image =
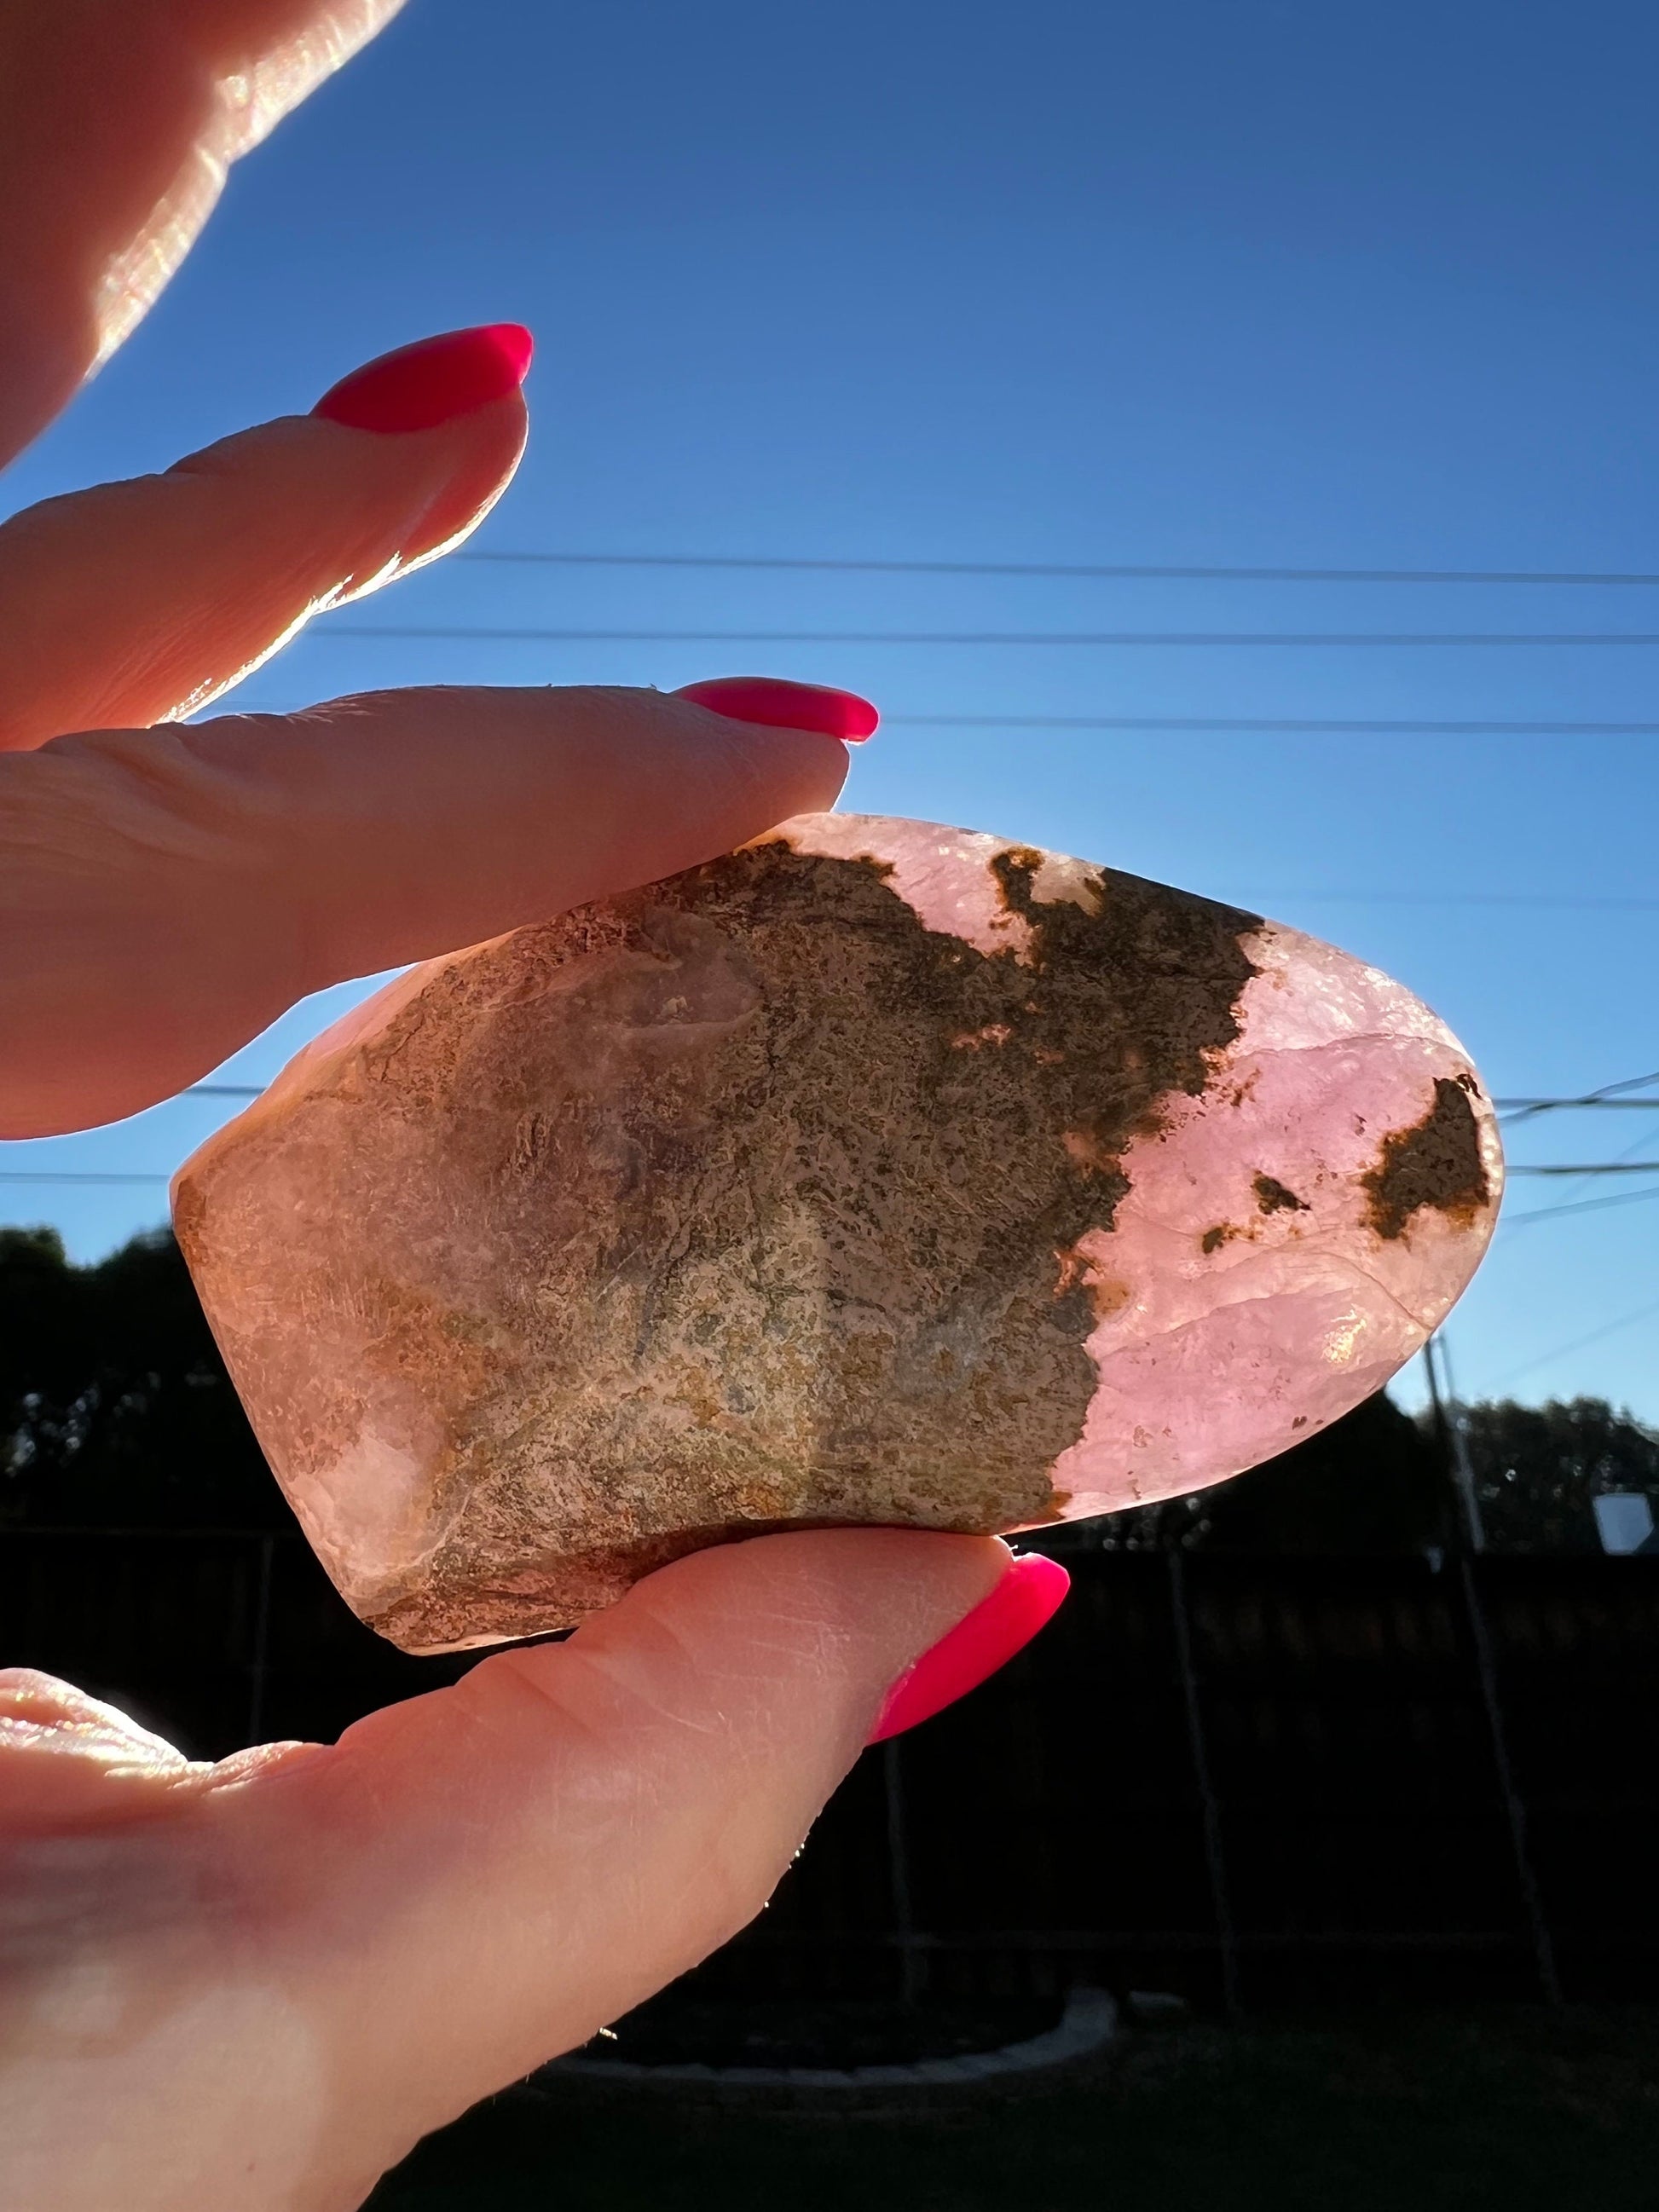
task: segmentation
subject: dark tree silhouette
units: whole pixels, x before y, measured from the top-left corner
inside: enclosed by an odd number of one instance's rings
[[[1206,1504],[1200,1545],[1206,1551],[1303,1553],[1409,1554],[1449,1543],[1455,1502],[1442,1456],[1432,1441],[1385,1395],[1380,1392],[1325,1429],[1215,1492]]]
[[[166,1230],[139,1238],[93,1267],[71,1266],[54,1231],[0,1228],[0,1526],[292,1528],[294,1522],[238,1403],[175,1243]],[[1442,1439],[1379,1394],[1293,1449],[1216,1489],[1053,1533],[1048,1547],[1183,1548],[1225,1553],[1400,1555],[1451,1543],[1457,1525]],[[1659,1436],[1598,1399],[1527,1407],[1508,1401],[1472,1407],[1465,1418],[1489,1545],[1494,1551],[1589,1553],[1598,1547],[1590,1499],[1607,1489],[1642,1489],[1659,1505]]]
[[[1113,1549],[1164,1549],[1283,1554],[1408,1554],[1449,1544],[1455,1500],[1436,1442],[1380,1392],[1333,1424],[1276,1457],[1218,1487],[1089,1523],[1080,1540]]]
[[[0,1229],[0,1524],[70,1527],[224,1527],[287,1529],[294,1525],[231,1387],[181,1257],[167,1231],[138,1238],[93,1267],[70,1265],[57,1232],[43,1229]]]
[[[1487,1543],[1494,1550],[1553,1553],[1590,1553],[1600,1549],[1591,1501],[1608,1491],[1638,1491],[1649,1496],[1659,1520],[1659,1436],[1601,1399],[1580,1398],[1531,1408],[1508,1400],[1468,1407],[1465,1425]]]

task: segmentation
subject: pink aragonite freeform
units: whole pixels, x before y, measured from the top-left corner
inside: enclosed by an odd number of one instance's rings
[[[1397,983],[1332,948],[1235,909],[993,837],[898,819],[807,816],[703,868],[415,969],[301,1054],[257,1104],[204,1146],[175,1182],[176,1228],[251,1419],[321,1559],[360,1614],[411,1650],[479,1644],[565,1625],[678,1553],[761,1530],[867,1522],[996,1530],[1101,1512],[1212,1483],[1285,1448],[1374,1391],[1419,1346],[1468,1280],[1495,1218],[1502,1165],[1491,1107],[1456,1041]]]

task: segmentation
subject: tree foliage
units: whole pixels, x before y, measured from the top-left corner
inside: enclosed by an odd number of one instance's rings
[[[1285,1554],[1403,1554],[1455,1547],[1462,1523],[1450,1473],[1449,1444],[1430,1413],[1414,1421],[1379,1393],[1328,1428],[1277,1457],[1215,1488],[1090,1523],[1077,1540],[1115,1549],[1162,1549]],[[1642,1491],[1650,1498],[1659,1522],[1659,1436],[1601,1400],[1583,1398],[1530,1407],[1509,1401],[1473,1405],[1463,1416],[1488,1550],[1523,1554],[1590,1553],[1600,1550],[1591,1500],[1606,1491]]]
[[[1182,1498],[1116,1515],[1091,1526],[1091,1539],[1111,1549],[1183,1549],[1215,1553],[1290,1554],[1412,1554],[1449,1542],[1454,1498],[1436,1443],[1381,1392],[1323,1430],[1227,1483]]]
[[[1591,1500],[1610,1491],[1645,1492],[1659,1522],[1659,1436],[1604,1401],[1584,1397],[1532,1407],[1506,1400],[1469,1407],[1464,1423],[1487,1542],[1493,1550],[1587,1553],[1600,1549]]]
[[[71,1266],[54,1231],[0,1229],[0,1524],[69,1527],[179,1526],[277,1528],[294,1525],[229,1382],[182,1260],[168,1231],[140,1237],[93,1267]]]
[[[139,1238],[93,1267],[73,1267],[52,1230],[0,1229],[0,1525],[289,1528],[293,1522],[237,1401],[177,1247],[167,1231]],[[1457,1521],[1443,1439],[1430,1420],[1413,1421],[1380,1392],[1325,1429],[1228,1484],[1054,1534],[1053,1544],[1274,1553],[1405,1555],[1455,1542]],[[1511,1552],[1584,1553],[1598,1548],[1590,1499],[1605,1490],[1643,1490],[1659,1509],[1659,1436],[1599,1399],[1526,1407],[1506,1401],[1470,1407],[1466,1427],[1490,1547]]]

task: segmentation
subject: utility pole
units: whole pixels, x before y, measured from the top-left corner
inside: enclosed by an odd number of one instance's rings
[[[1547,2004],[1559,2005],[1564,2001],[1553,1941],[1530,1850],[1526,1813],[1507,1739],[1495,1651],[1473,1559],[1485,1550],[1485,1535],[1462,1412],[1455,1395],[1449,1356],[1443,1339],[1431,1336],[1422,1350],[1437,1431],[1449,1449],[1462,1511],[1462,1552],[1458,1570],[1483,1705],[1490,1735],[1497,1781],[1509,1831],[1516,1877],[1541,1992]]]
[[[1188,1722],[1190,1754],[1201,1808],[1205,1846],[1217,1932],[1224,2006],[1230,2021],[1237,2022],[1242,2012],[1236,1931],[1231,1912],[1223,1843],[1219,1804],[1209,1759],[1187,1595],[1184,1556],[1177,1545],[1168,1551],[1167,1557],[1176,1651]]]
[[[907,2010],[917,2006],[921,1994],[922,1965],[913,1911],[901,1747],[896,1738],[887,1740],[881,1747],[884,1786],[890,1890],[894,1938],[899,1951],[901,2001]]]
[[[1477,1555],[1485,1550],[1485,1532],[1462,1408],[1455,1396],[1448,1349],[1443,1337],[1431,1335],[1423,1346],[1423,1358],[1436,1430],[1449,1448],[1455,1482],[1459,1496],[1464,1538],[1468,1549]]]

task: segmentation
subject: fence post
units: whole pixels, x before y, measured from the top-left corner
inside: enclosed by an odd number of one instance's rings
[[[1553,1947],[1530,1856],[1525,1808],[1516,1781],[1509,1752],[1500,1698],[1494,1652],[1471,1560],[1466,1556],[1459,1561],[1462,1584],[1499,1789],[1504,1802],[1513,1858],[1540,1986],[1547,2002],[1554,2007],[1564,2002]]]
[[[1448,1452],[1462,1517],[1462,1532],[1468,1547],[1477,1554],[1486,1550],[1484,1523],[1479,1500],[1478,1488],[1461,1407],[1453,1387],[1449,1350],[1443,1334],[1432,1335],[1423,1344],[1422,1355],[1433,1422],[1443,1450]],[[1444,1370],[1443,1395],[1437,1369],[1437,1353]]]
[[[1185,1704],[1190,1753],[1200,1799],[1206,1860],[1219,1948],[1224,2002],[1228,2017],[1237,2020],[1241,2011],[1237,1947],[1230,1903],[1220,1826],[1219,1807],[1210,1771],[1187,1601],[1184,1556],[1173,1547],[1167,1553],[1175,1640]]]
[[[895,1737],[882,1746],[886,1814],[886,1842],[894,1934],[900,1957],[900,1995],[904,2006],[917,2004],[921,1993],[921,1960],[915,1936],[910,1886],[900,1742]]]
[[[263,1738],[269,1661],[269,1639],[275,1536],[268,1532],[260,1537],[257,1580],[254,1624],[250,1669],[247,1740],[250,1745],[258,1744]]]
[[[1452,1388],[1449,1358],[1443,1336],[1431,1336],[1422,1348],[1432,1419],[1443,1451],[1447,1452],[1462,1509],[1462,1543],[1458,1561],[1461,1587],[1474,1655],[1483,1708],[1510,1842],[1511,1853],[1540,1989],[1547,2004],[1558,2006],[1564,2001],[1553,1943],[1530,1854],[1525,1808],[1510,1755],[1493,1648],[1472,1560],[1485,1551],[1485,1534],[1475,1474],[1460,1404]],[[1437,1367],[1437,1350],[1443,1364],[1444,1390]]]

